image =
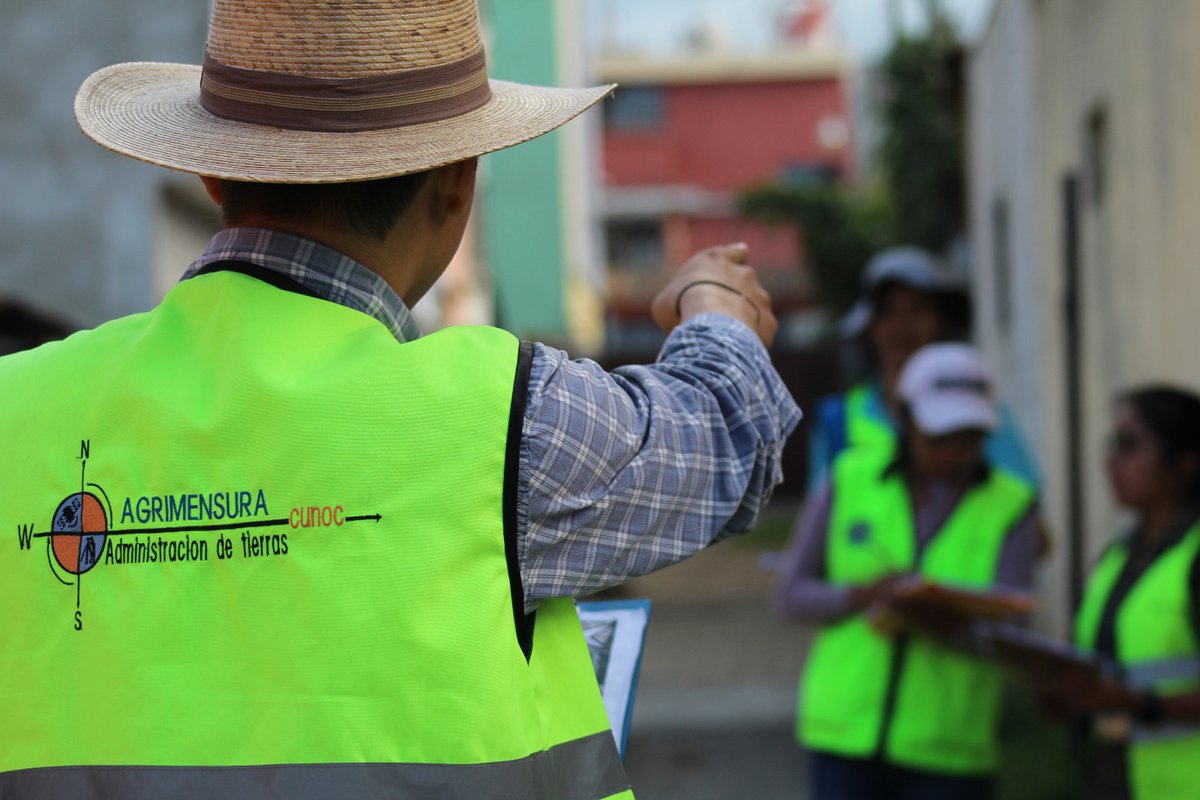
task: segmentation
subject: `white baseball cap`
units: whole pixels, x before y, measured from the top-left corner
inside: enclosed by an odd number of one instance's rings
[[[956,343],[939,343],[926,346],[912,356],[901,371],[897,394],[908,406],[917,427],[927,435],[938,436],[968,429],[993,430],[998,424],[993,377],[977,350],[968,345]]]

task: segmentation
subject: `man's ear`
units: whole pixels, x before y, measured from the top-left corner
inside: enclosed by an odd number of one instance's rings
[[[469,213],[473,202],[476,170],[478,159],[473,158],[436,168],[431,176],[433,205],[431,210],[437,223],[441,223]]]
[[[224,188],[221,180],[213,177],[201,175],[199,177],[208,195],[216,205],[221,206],[223,205]]]

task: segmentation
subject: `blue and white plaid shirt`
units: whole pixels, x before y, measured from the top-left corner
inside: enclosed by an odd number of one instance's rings
[[[583,596],[682,560],[722,537],[750,529],[782,476],[779,459],[786,439],[798,422],[801,414],[771,364],[766,350],[748,327],[725,315],[704,313],[673,330],[654,365],[622,367],[609,374],[590,360],[572,360],[562,351],[535,343],[519,460],[517,514],[519,559],[527,612],[549,597]],[[231,228],[220,232],[184,275],[185,280],[209,263],[226,260],[244,261],[284,274],[320,297],[366,313],[384,324],[401,343],[420,337],[420,331],[405,304],[383,279],[352,259],[312,241],[262,228]]]

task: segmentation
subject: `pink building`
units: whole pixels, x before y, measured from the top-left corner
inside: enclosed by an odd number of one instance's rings
[[[748,187],[773,183],[833,183],[848,177],[852,162],[851,131],[843,84],[847,64],[837,48],[830,46],[792,46],[753,56],[702,49],[668,57],[605,56],[600,63],[600,79],[621,84],[606,106],[603,139],[603,211],[609,268],[610,344],[622,349],[635,343],[623,341],[648,317],[648,300],[675,267],[697,249],[729,241],[746,240],[780,311],[802,308],[809,303],[802,242],[791,226],[769,226],[739,217],[736,197]]]

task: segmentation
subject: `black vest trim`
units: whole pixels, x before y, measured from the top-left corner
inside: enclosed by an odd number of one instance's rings
[[[280,289],[318,299],[323,299],[316,293],[290,277],[284,274],[271,269],[247,262],[235,260],[223,260],[209,263],[198,269],[192,277],[220,272],[234,272],[254,278]]]
[[[504,482],[503,487],[503,521],[506,559],[512,600],[515,629],[519,645],[528,663],[532,653],[535,613],[526,614],[524,593],[520,570],[518,543],[517,504],[520,447],[526,408],[533,353],[532,343],[521,341],[519,348],[507,435]]]

